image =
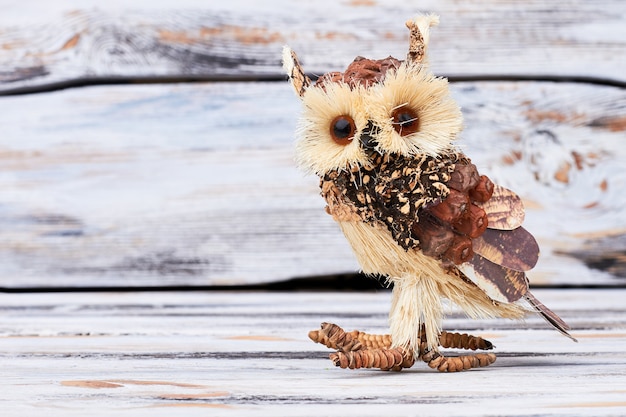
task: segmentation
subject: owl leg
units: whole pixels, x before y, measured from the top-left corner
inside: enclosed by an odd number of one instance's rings
[[[339,326],[329,323],[322,323],[321,329],[309,332],[309,336],[314,342],[323,344],[331,349],[335,349],[338,351],[329,355],[336,367],[355,369],[364,368],[378,368],[382,370],[398,370],[411,367],[415,361],[412,354],[401,348],[391,348],[391,335],[374,335],[358,331],[346,332]]]

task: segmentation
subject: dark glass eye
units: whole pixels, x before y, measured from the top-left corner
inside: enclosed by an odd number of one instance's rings
[[[393,122],[393,127],[401,136],[405,136],[417,132],[419,129],[419,119],[417,113],[413,110],[405,106],[403,106],[394,110],[392,114]]]
[[[337,144],[345,146],[349,144],[352,140],[356,131],[355,121],[348,115],[341,115],[334,118],[330,126],[330,134],[332,138]]]

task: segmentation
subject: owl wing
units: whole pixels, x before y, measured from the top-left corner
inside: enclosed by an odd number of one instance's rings
[[[422,251],[428,255],[440,257],[444,262],[453,263],[458,270],[487,294],[493,300],[510,304],[524,297],[538,313],[560,332],[573,339],[568,333],[569,327],[562,319],[529,293],[529,282],[524,272],[533,268],[538,260],[539,248],[533,236],[521,226],[524,219],[524,209],[521,199],[514,192],[494,184],[485,176],[479,175],[474,165],[466,158],[461,158],[455,167],[447,183],[450,193],[446,199],[421,211],[419,215],[418,226],[414,228],[419,239]]]

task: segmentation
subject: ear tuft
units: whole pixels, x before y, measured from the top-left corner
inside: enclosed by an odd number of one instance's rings
[[[283,67],[289,78],[289,80],[297,95],[301,97],[303,96],[306,90],[311,85],[311,81],[304,71],[298,60],[296,53],[287,46],[283,46]]]
[[[434,14],[430,14],[426,15],[419,15],[405,23],[410,32],[409,51],[407,55],[407,61],[416,64],[426,64],[427,60],[427,49],[430,35],[429,31],[430,27],[438,25],[439,21],[439,17]]]

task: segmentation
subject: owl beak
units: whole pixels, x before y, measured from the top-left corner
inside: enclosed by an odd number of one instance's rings
[[[379,129],[375,127],[372,121],[368,121],[368,123],[359,138],[362,148],[366,150],[374,150],[378,144],[376,139]]]

